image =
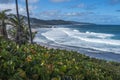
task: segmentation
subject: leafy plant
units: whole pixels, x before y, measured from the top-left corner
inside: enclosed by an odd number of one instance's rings
[[[23,45],[24,44],[28,42],[29,42],[30,38],[29,30],[26,23],[25,24],[25,20],[24,17],[20,17],[20,25],[21,31],[20,35],[21,33],[20,39],[21,37],[20,41]],[[10,29],[9,28],[9,33],[12,39],[16,41],[16,37],[18,24],[19,24],[18,19],[16,15],[12,15],[10,18],[10,25],[14,26]],[[33,37],[34,38],[35,33],[34,31],[32,35]]]
[[[8,9],[5,9],[7,10],[0,11],[0,36],[1,34],[4,38],[8,38],[6,27],[7,22],[8,18],[8,15],[6,13],[12,10]]]
[[[99,60],[94,58],[90,58],[86,56],[73,51],[69,51],[56,49],[49,49],[45,47],[37,45],[38,44],[29,44],[21,45],[21,47],[20,47],[15,43],[11,41],[7,41],[2,38],[0,38],[0,79],[5,80],[18,80],[16,79],[23,80],[119,80],[120,78],[120,63],[113,62],[109,62],[104,60]]]

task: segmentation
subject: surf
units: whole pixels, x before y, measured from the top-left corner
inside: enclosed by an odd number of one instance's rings
[[[81,32],[81,31],[77,29],[65,28],[49,28],[51,29],[46,29],[46,31],[38,34],[38,35],[40,34],[45,37],[48,41],[51,41],[57,44],[59,44],[69,46],[74,46],[78,47],[89,48],[97,50],[112,52],[119,54],[120,54],[120,49],[119,51],[120,45],[120,40],[116,40],[112,38],[116,35],[113,34],[99,33],[87,31],[85,32]],[[40,40],[38,40],[40,38],[37,38],[37,39],[38,43]]]

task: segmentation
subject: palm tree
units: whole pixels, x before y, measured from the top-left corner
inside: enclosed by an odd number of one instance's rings
[[[33,42],[32,33],[30,23],[29,11],[28,4],[28,0],[26,0],[26,6],[27,14],[28,24],[30,36],[30,40],[32,44]]]
[[[0,30],[1,34],[4,38],[8,38],[6,27],[7,22],[6,22],[8,19],[8,15],[5,13],[11,11],[11,9],[6,9],[8,10],[4,10],[0,12],[0,19],[1,23],[0,21],[1,25],[0,24],[1,28]]]
[[[21,34],[20,21],[19,11],[18,4],[18,0],[15,0],[16,5],[16,9],[18,22],[17,32],[16,37],[16,41],[20,46],[21,44],[21,40],[20,36]]]
[[[26,27],[27,25],[26,26],[24,17],[21,16],[19,19],[20,19],[20,28],[22,29],[21,32],[23,34],[20,35],[21,39],[21,44],[24,44],[29,41],[30,34],[29,33],[28,27]],[[15,36],[17,32],[17,28],[19,23],[18,18],[16,15],[12,15],[10,19],[10,23],[8,23],[14,27],[10,29],[9,32],[10,35],[13,40],[15,40]]]

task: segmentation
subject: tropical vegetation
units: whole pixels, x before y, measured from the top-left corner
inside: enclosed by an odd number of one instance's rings
[[[17,16],[13,14],[8,15],[4,12],[10,11],[8,10],[4,10],[0,12],[0,24],[1,22],[0,26],[1,24],[0,29],[0,33],[1,31],[0,35],[7,39],[9,38],[10,39],[14,41],[19,44],[18,42],[20,42],[20,44],[25,44],[26,42],[30,42],[30,37],[32,34],[32,38],[33,36],[34,38],[35,32],[31,34],[30,35],[29,28],[26,23],[25,20],[26,19],[22,16],[19,16],[19,20]],[[6,26],[9,25],[8,28],[8,30]],[[18,29],[19,25],[20,26],[19,30],[20,29],[19,31]],[[20,33],[19,34],[19,35],[16,34]],[[33,40],[33,38],[31,39]]]
[[[37,45],[38,44],[29,44],[21,45],[20,47],[14,42],[9,40],[5,40],[2,38],[0,38],[0,79],[3,80],[120,80],[120,63],[113,62],[109,62],[104,60],[97,60],[99,59],[90,58],[86,56],[73,51],[69,51],[56,49],[51,49]]]
[[[26,44],[24,43],[29,42],[29,36],[30,38],[29,30],[26,23],[25,24],[25,20],[23,16],[21,16],[20,19],[20,23],[21,33],[23,34],[20,35],[21,39],[20,40],[22,44]],[[16,39],[17,30],[18,24],[19,24],[18,19],[16,15],[12,15],[9,20],[11,22],[8,24],[12,25],[12,28],[9,29],[9,35],[11,38],[11,39],[15,41]]]
[[[1,11],[0,12],[0,35],[4,37],[4,38],[8,38],[6,27],[8,18],[8,15],[5,13],[10,11],[10,9],[9,9]]]

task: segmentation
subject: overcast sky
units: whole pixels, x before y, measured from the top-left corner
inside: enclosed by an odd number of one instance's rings
[[[29,2],[30,15],[31,17],[35,17],[41,19],[57,19],[70,20],[82,22],[87,22],[101,24],[120,24],[120,0],[28,0]],[[15,8],[15,0],[0,0],[0,10],[7,9],[12,9],[11,13],[16,13]],[[25,0],[18,0],[19,2],[19,8],[20,14],[25,15],[26,15],[25,6]]]

